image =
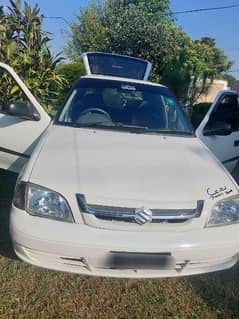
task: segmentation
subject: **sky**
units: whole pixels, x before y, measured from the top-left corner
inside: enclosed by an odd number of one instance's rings
[[[192,39],[198,39],[201,37],[208,36],[216,39],[216,45],[225,52],[229,59],[235,62],[231,70],[239,70],[239,6],[238,8],[210,11],[199,12],[176,15],[177,19],[176,23],[180,26],[190,35]],[[58,16],[62,17],[71,23],[72,22],[76,21],[76,17],[79,12],[81,7],[87,6],[88,0],[26,0],[31,6],[38,3],[41,9],[41,13],[45,16],[53,17]],[[63,50],[64,46],[66,46],[68,36],[66,31],[70,32],[69,25],[61,19],[46,19],[44,25],[44,29],[52,33],[53,40],[51,44],[54,53],[57,53]],[[239,5],[239,0],[203,0],[199,1],[191,0],[171,0],[171,7],[173,12],[205,8],[226,6],[235,5]],[[232,75],[239,79],[239,71],[230,73]],[[8,3],[8,1],[1,0],[2,3]]]

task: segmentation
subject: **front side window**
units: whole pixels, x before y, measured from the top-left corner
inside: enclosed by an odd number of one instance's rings
[[[235,94],[225,94],[221,99],[215,109],[212,113],[210,117],[209,121],[207,125],[209,126],[214,122],[224,122],[230,125],[233,132],[234,131],[238,131],[239,129],[239,107],[238,96]]]
[[[89,79],[85,78],[80,80],[71,91],[59,116],[57,122],[62,125],[66,125],[88,127],[95,126],[99,127],[132,130],[133,128],[136,130],[162,131],[166,132],[192,134],[192,129],[178,102],[167,88],[158,86],[141,84],[130,82],[95,79]]]
[[[0,113],[7,113],[8,107],[11,104],[19,104],[19,106],[25,109],[33,110],[33,106],[13,77],[5,70],[1,68],[0,69]]]

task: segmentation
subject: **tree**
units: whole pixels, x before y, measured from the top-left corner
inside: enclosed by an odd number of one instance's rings
[[[178,98],[185,104],[193,105],[200,96],[202,94],[206,94],[215,77],[221,77],[222,73],[230,69],[232,62],[228,60],[223,51],[216,47],[215,39],[207,37],[201,38],[200,40],[192,41],[188,36],[185,40],[184,45],[177,55],[175,55],[165,69],[162,80],[165,84],[173,88]]]
[[[40,97],[41,102],[46,106],[53,103],[56,96],[57,88],[64,84],[64,79],[56,73],[56,66],[62,59],[59,55],[53,57],[48,46],[50,41],[47,33],[42,30],[43,17],[40,13],[40,9],[37,4],[33,9],[25,2],[22,10],[21,0],[10,0],[10,4],[7,8],[7,11],[0,7],[0,60],[12,66],[20,75],[25,81],[27,85],[35,95]]]
[[[67,54],[73,61],[78,60],[83,51],[96,51],[111,52],[130,55],[144,58],[150,60],[153,64],[153,79],[159,80],[165,66],[172,56],[176,54],[180,48],[184,33],[181,29],[177,27],[173,21],[172,14],[170,8],[170,1],[160,0],[140,0],[136,1],[114,0],[108,0],[103,4],[90,3],[89,7],[82,9],[78,18],[78,23],[72,24],[72,38],[67,49]]]
[[[103,10],[101,4],[97,6],[95,2],[91,1],[88,8],[82,8],[78,17],[79,24],[74,22],[71,26],[72,30],[72,36],[69,42],[65,51],[67,56],[73,61],[79,61],[82,53],[88,51],[105,51],[106,27],[105,27]]]

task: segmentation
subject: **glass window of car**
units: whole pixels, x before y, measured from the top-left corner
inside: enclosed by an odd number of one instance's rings
[[[22,105],[22,107],[26,107],[30,110],[34,109],[33,108],[33,107],[29,100],[16,82],[14,78],[5,70],[4,69],[0,69],[0,111],[1,113],[5,113],[8,105],[15,103]]]
[[[235,94],[225,94],[221,99],[218,104],[215,110],[211,115],[209,121],[209,125],[213,122],[224,122],[230,124],[233,131],[235,131],[239,130],[239,109],[238,96]]]
[[[62,110],[56,121],[61,124],[79,126],[101,126],[107,127],[141,128],[151,130],[161,130],[166,131],[192,134],[192,129],[181,107],[170,91],[166,87],[154,85],[137,83],[138,82],[127,82],[115,80],[95,79],[83,78],[74,86],[67,98]]]

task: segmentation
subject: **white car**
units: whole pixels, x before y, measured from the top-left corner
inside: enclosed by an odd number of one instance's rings
[[[230,91],[221,92],[195,133],[180,106],[168,88],[146,81],[151,65],[143,60],[108,54],[91,53],[83,55],[87,74],[76,82],[69,93],[59,113],[52,122],[46,113],[12,69],[1,63],[0,68],[20,87],[22,93],[16,100],[8,100],[0,109],[0,167],[17,172],[26,164],[19,174],[10,217],[10,230],[14,249],[18,257],[28,263],[50,269],[88,275],[119,277],[165,277],[191,275],[225,269],[234,265],[239,260],[239,188],[229,172],[235,167],[239,157],[239,109],[237,93]]]

